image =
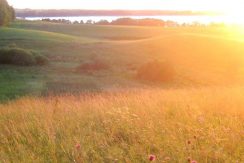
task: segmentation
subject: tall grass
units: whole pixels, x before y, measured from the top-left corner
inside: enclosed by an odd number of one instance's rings
[[[226,88],[218,89],[212,88],[210,89],[191,89],[186,90],[182,89],[174,90],[143,90],[127,91],[111,93],[85,94],[78,96],[73,96],[69,95],[60,97],[37,98],[27,97],[0,106],[0,162],[149,162],[149,155],[156,155],[156,162],[186,162],[190,159],[200,162],[220,163],[225,162],[240,162],[244,161],[243,152],[244,154],[244,108],[243,95],[244,88]]]

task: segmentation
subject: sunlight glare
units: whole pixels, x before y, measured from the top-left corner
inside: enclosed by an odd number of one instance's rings
[[[236,3],[229,3],[225,5],[227,6],[225,6],[223,11],[227,19],[227,22],[230,23],[237,24],[241,26],[244,26],[244,11],[242,6],[243,6],[241,2],[240,1],[236,1]]]

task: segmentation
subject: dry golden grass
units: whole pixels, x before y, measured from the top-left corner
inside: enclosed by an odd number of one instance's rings
[[[74,95],[41,97],[26,97],[4,104],[0,104],[0,163],[11,162],[131,162],[149,162],[149,154],[153,159],[156,155],[156,162],[188,162],[188,159],[209,163],[222,163],[243,162],[244,144],[244,93],[244,87],[234,86],[232,85],[243,85],[244,44],[242,35],[232,30],[217,28],[175,28],[92,26],[60,25],[19,22],[14,25],[12,29],[1,29],[2,45],[15,42],[18,47],[40,51],[50,58],[51,64],[40,70],[34,68],[23,71],[14,71],[17,68],[3,67],[0,95],[15,95],[31,88],[37,92],[45,90],[58,94],[70,92]],[[176,78],[172,85],[160,85],[134,80],[136,70],[143,64],[155,59],[169,61],[173,64],[176,74]],[[112,63],[111,70],[98,74],[75,73],[76,67],[85,61],[92,61],[97,58],[106,63]],[[90,90],[90,93],[74,96],[78,91]],[[127,88],[146,88],[137,90],[124,90]],[[102,93],[91,93],[91,90],[101,91]],[[113,92],[102,92],[104,90],[113,90]],[[42,78],[42,73],[48,76]],[[14,90],[11,85],[17,85]],[[40,76],[32,76],[36,73]],[[118,87],[122,89],[116,91]],[[51,34],[50,38],[47,34]]]
[[[233,88],[215,88],[189,89],[155,90],[148,90],[120,91],[112,93],[84,94],[79,96],[69,96],[42,98],[26,97],[9,103],[0,105],[0,162],[149,162],[148,156],[151,154],[156,156],[156,162],[187,162],[188,157],[199,162],[226,163],[244,161],[243,152],[244,154],[244,109],[243,95],[244,88],[237,87]]]

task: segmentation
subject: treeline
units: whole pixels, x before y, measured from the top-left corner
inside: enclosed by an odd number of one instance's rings
[[[221,27],[226,25],[223,23],[215,23],[207,24],[209,25],[198,23],[200,22],[186,23],[180,24],[176,22],[172,21],[166,21],[158,19],[151,18],[139,19],[125,18],[121,18],[114,20],[111,22],[110,22],[106,20],[101,20],[97,22],[96,22],[92,20],[87,20],[86,22],[82,21],[84,20],[71,22],[70,20],[62,19],[54,19],[44,18],[46,19],[42,19],[42,21],[47,22],[57,23],[66,24],[80,24],[99,25],[122,25],[129,26],[127,25],[136,26],[152,26],[171,27],[189,27],[187,26],[195,27],[206,26],[217,27]]]
[[[16,13],[17,17],[56,17],[75,16],[145,16],[168,15],[201,15],[218,14],[216,13],[203,12],[183,11],[172,11],[152,10],[70,10],[66,9],[58,10],[53,9],[47,10],[42,10],[24,9],[16,9]]]
[[[9,24],[9,23],[15,19],[15,11],[13,7],[11,6],[9,6],[8,2],[5,0],[0,0],[0,26],[4,26]]]
[[[84,20],[71,22],[70,20],[62,19],[54,19],[44,18],[46,19],[42,19],[42,21],[55,23],[70,24],[86,24],[103,25],[123,25],[140,26],[175,26],[179,26],[179,24],[173,21],[165,21],[158,19],[149,18],[141,19],[123,18],[121,18],[114,20],[111,22],[110,22],[106,20],[101,20],[97,22],[96,22],[92,20],[87,20],[86,22],[82,21]]]
[[[179,26],[180,25],[176,22],[172,21],[166,21],[158,19],[150,18],[140,19],[124,18],[120,18],[110,22],[106,21],[108,20],[103,20],[96,22],[94,22],[94,24],[99,25],[123,25],[140,26],[152,26],[173,27]]]

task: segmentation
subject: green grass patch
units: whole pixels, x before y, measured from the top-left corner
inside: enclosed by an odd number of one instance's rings
[[[39,95],[42,93],[43,88],[46,84],[42,81],[43,77],[39,72],[38,74],[38,70],[27,68],[12,66],[6,66],[0,65],[0,102],[2,102],[17,98],[28,94]]]

